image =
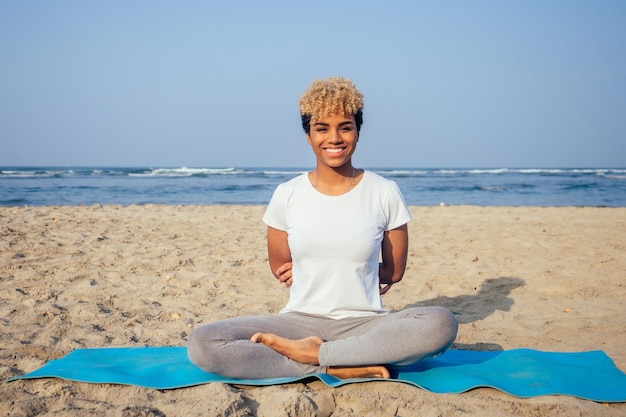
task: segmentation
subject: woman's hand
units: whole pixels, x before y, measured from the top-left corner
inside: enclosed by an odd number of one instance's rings
[[[292,262],[286,262],[277,269],[274,274],[282,285],[288,288],[292,285],[293,280],[292,275]]]

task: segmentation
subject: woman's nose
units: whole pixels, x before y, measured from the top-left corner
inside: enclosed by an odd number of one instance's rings
[[[333,143],[341,143],[343,140],[339,131],[333,130],[332,132],[331,130],[328,140],[328,142]]]

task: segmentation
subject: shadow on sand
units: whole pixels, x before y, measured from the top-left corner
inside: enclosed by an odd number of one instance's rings
[[[463,295],[452,297],[442,296],[408,305],[406,307],[440,306],[445,307],[452,311],[460,324],[467,324],[484,319],[496,311],[509,311],[514,301],[509,295],[515,289],[525,285],[525,281],[519,278],[505,277],[494,278],[486,279],[477,290],[476,294],[468,295]],[[453,349],[485,351],[502,350],[500,345],[490,343],[458,344],[454,343]]]

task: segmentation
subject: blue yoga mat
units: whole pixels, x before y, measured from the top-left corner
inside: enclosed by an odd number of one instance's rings
[[[480,387],[491,387],[522,398],[544,395],[567,395],[600,402],[626,402],[626,375],[617,368],[609,357],[602,351],[572,353],[548,352],[526,349],[487,352],[456,350],[448,350],[441,356],[411,365],[392,369],[392,381],[407,383],[435,393],[459,393]],[[37,370],[8,380],[54,377],[83,382],[126,384],[158,389],[174,389],[212,382],[262,386],[288,383],[316,378],[333,387],[353,383],[377,380],[387,380],[373,378],[341,379],[325,374],[312,374],[300,377],[258,379],[254,380],[236,379],[202,371],[188,360],[185,347],[137,347],[133,348],[101,348],[76,350],[61,358],[49,362]]]

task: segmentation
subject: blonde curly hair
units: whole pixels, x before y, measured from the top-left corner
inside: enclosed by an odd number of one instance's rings
[[[362,123],[363,96],[356,88],[353,82],[340,77],[331,77],[325,80],[319,80],[313,81],[311,85],[299,99],[299,106],[303,127],[306,133],[310,133],[310,124],[311,120],[328,116],[337,113],[354,115],[357,123],[357,130],[359,130]]]

